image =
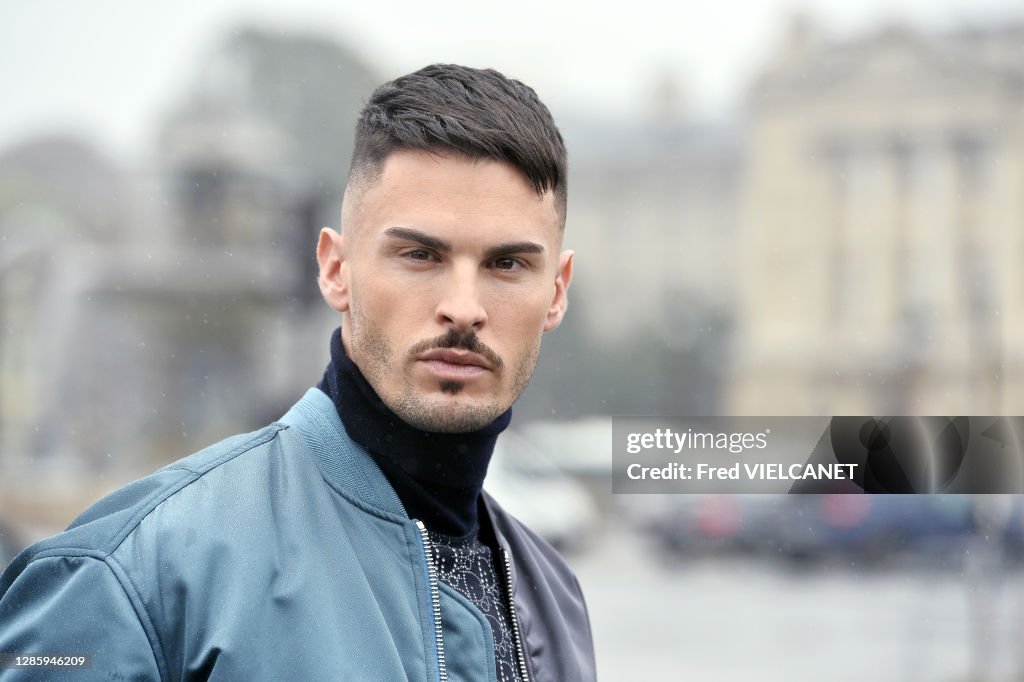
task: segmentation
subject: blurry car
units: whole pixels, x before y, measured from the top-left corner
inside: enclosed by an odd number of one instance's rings
[[[507,510],[540,536],[562,551],[572,551],[585,546],[600,528],[600,514],[596,503],[584,485],[568,475],[547,455],[526,438],[515,431],[506,431],[498,440],[488,471],[485,488]]]
[[[882,495],[826,494],[787,496],[787,502],[782,511],[778,536],[779,551],[784,556],[798,562],[818,562],[834,559],[871,564],[895,558],[925,557],[931,560],[954,558],[962,554],[968,537],[973,534],[975,527],[972,497],[956,495]]]
[[[970,538],[978,527],[974,498],[954,495],[909,495],[810,494],[802,495],[674,495],[673,504],[651,528],[661,548],[676,557],[695,558],[711,553],[718,555],[769,555],[800,564],[815,565],[838,561],[860,565],[870,565],[893,559],[922,558],[937,566],[947,564],[957,566]],[[1007,548],[1012,551],[1015,530],[1024,526],[1018,504],[1004,525]]]
[[[660,548],[671,555],[681,558],[696,558],[706,554],[746,554],[770,551],[775,544],[781,495],[734,495],[688,494],[684,495],[665,496],[671,501],[660,518],[649,526]]]
[[[557,463],[559,470],[591,485],[591,489],[599,488],[606,489],[611,479],[612,469],[612,419],[608,417],[590,417],[572,420],[543,420],[531,422],[522,427],[521,435],[526,438],[544,452],[550,453]]]

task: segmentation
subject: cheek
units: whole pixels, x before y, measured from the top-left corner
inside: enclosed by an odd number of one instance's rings
[[[542,330],[553,291],[548,292],[546,287],[528,291],[504,291],[494,297],[488,315],[491,325],[509,338],[515,338],[519,344],[531,344],[542,335]]]
[[[388,319],[409,305],[408,289],[396,284],[395,280],[372,268],[367,271],[360,269],[353,269],[353,277],[351,298],[353,307],[359,308],[363,317],[382,320]]]

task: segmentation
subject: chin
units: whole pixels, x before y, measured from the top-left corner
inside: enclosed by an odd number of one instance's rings
[[[393,409],[404,421],[421,430],[442,433],[454,433],[474,431],[488,425],[505,411],[497,401],[480,398],[474,399],[464,395],[439,393],[426,397],[403,401]]]

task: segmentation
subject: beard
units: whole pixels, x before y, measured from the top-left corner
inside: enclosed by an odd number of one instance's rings
[[[463,334],[451,328],[445,335],[418,342],[409,349],[404,358],[398,358],[382,330],[374,326],[352,306],[350,310],[350,348],[351,358],[386,406],[405,422],[423,431],[439,433],[461,433],[479,430],[493,421],[507,410],[527,386],[535,368],[540,348],[541,335],[522,353],[510,369],[497,353],[481,342],[474,331]],[[459,348],[476,353],[487,359],[500,384],[511,369],[511,398],[505,405],[497,395],[475,399],[463,395],[464,382],[450,380],[438,381],[440,395],[415,388],[410,375],[400,368],[412,365],[419,354],[435,348]],[[384,390],[389,376],[398,377],[400,384],[395,395]]]

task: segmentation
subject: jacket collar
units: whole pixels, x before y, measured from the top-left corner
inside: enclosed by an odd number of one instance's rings
[[[373,508],[396,520],[408,520],[408,514],[390,483],[365,448],[351,439],[345,430],[333,401],[320,388],[309,388],[306,393],[279,421],[297,430],[313,454],[325,480],[338,492]],[[503,528],[495,522],[496,503],[485,490],[481,496],[480,507],[487,517],[498,547],[507,551],[509,547]]]
[[[367,451],[349,437],[331,399],[318,388],[312,388],[278,421],[296,429],[312,452],[326,481],[339,492],[356,499],[381,511],[407,519],[408,515],[393,488]]]

